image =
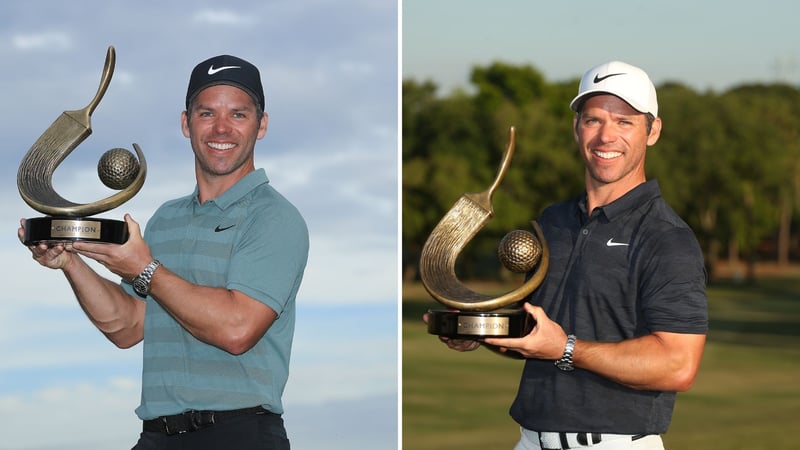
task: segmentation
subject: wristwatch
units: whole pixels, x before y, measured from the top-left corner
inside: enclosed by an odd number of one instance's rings
[[[573,359],[573,353],[576,340],[576,336],[571,334],[568,337],[564,352],[561,358],[555,361],[556,367],[563,371],[570,371],[574,370]]]
[[[151,279],[155,271],[161,264],[159,260],[154,260],[146,266],[142,272],[132,282],[133,289],[138,294],[144,297],[148,295],[150,291],[150,285]]]

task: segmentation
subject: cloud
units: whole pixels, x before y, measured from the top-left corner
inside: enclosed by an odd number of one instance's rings
[[[397,396],[383,395],[343,401],[325,402],[319,405],[291,405],[284,416],[292,448],[301,450],[306,449],[345,450],[361,449],[378,450],[397,450],[398,434],[398,409],[392,406],[397,400]],[[346,417],[342,411],[348,411]]]
[[[14,47],[19,50],[54,51],[70,50],[73,46],[73,42],[69,34],[63,32],[53,31],[48,32],[25,34],[19,34],[12,37],[12,43]]]
[[[55,385],[28,393],[13,395],[0,395],[0,415],[3,419],[0,428],[3,438],[0,448],[34,450],[102,450],[131,448],[137,441],[142,426],[133,410],[139,400],[139,382],[133,379],[110,378],[98,384],[74,383]],[[397,449],[397,418],[396,395],[367,395],[357,399],[329,401],[318,403],[295,403],[286,405],[285,424],[293,448],[310,449],[349,450],[355,448],[369,448],[375,450]]]
[[[375,73],[375,69],[373,65],[367,62],[359,61],[342,61],[337,64],[338,69],[348,76],[352,76],[365,77],[371,75]]]
[[[253,17],[227,10],[203,9],[195,12],[192,17],[192,21],[198,24],[221,25],[234,25],[239,26],[252,24],[255,21]]]
[[[46,328],[60,322],[60,329],[53,329],[51,335],[37,337],[32,333],[18,336],[34,319],[33,315],[19,315],[0,321],[1,328],[11,336],[0,342],[1,348],[25,348],[29,357],[18,356],[0,366],[0,417],[4,418],[0,426],[4,438],[0,448],[36,450],[102,450],[132,447],[142,426],[133,412],[140,400],[140,371],[141,345],[129,350],[117,350],[94,331],[74,305],[71,313],[63,308],[41,309]],[[295,448],[349,449],[354,448],[395,449],[397,434],[397,377],[396,330],[386,314],[393,306],[351,306],[311,307],[300,304],[290,375],[284,398],[286,427]],[[41,424],[42,411],[47,411],[48,433],[30,433]],[[323,347],[318,344],[320,335],[329,337]],[[332,433],[336,433],[336,443],[328,442]]]
[[[138,382],[132,378],[123,382],[118,379],[110,379],[100,384],[76,383],[54,385],[30,392],[0,395],[0,415],[3,419],[0,429],[3,433],[2,448],[40,450],[50,449],[101,450],[129,448],[133,446],[141,429],[141,424],[131,408],[138,403],[139,395]],[[46,432],[42,432],[42,423],[46,423]]]

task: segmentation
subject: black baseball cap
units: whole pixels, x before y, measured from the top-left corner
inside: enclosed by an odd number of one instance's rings
[[[218,55],[198,64],[192,71],[188,87],[186,99],[186,105],[187,111],[191,101],[199,92],[208,87],[221,84],[230,85],[241,89],[248,93],[261,108],[265,111],[265,99],[259,71],[254,65],[240,58],[229,55]]]

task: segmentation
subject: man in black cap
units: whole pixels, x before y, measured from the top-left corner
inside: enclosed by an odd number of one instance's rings
[[[192,194],[164,203],[148,222],[144,236],[130,215],[125,216],[131,236],[124,245],[76,242],[68,246],[31,246],[33,257],[44,266],[62,270],[91,322],[115,344],[123,349],[144,341],[141,405],[135,411],[143,421],[143,431],[135,450],[194,448],[289,449],[289,443],[283,423],[281,398],[286,381],[295,320],[295,299],[307,261],[308,235],[306,224],[297,209],[271,186],[263,169],[254,169],[254,144],[266,135],[268,119],[259,71],[255,66],[237,57],[221,55],[198,64],[191,74],[181,126],[195,154],[196,188]],[[120,285],[98,275],[81,257],[94,259],[122,278]]]

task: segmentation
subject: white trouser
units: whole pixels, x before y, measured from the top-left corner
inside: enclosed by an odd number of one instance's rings
[[[592,433],[538,433],[521,427],[521,438],[513,450],[537,450],[552,449],[556,450],[564,448],[590,448],[596,450],[665,450],[660,435],[650,435],[633,440],[633,435],[606,434],[592,435]],[[567,442],[567,447],[562,446],[562,441]],[[601,438],[595,441],[597,437]]]

